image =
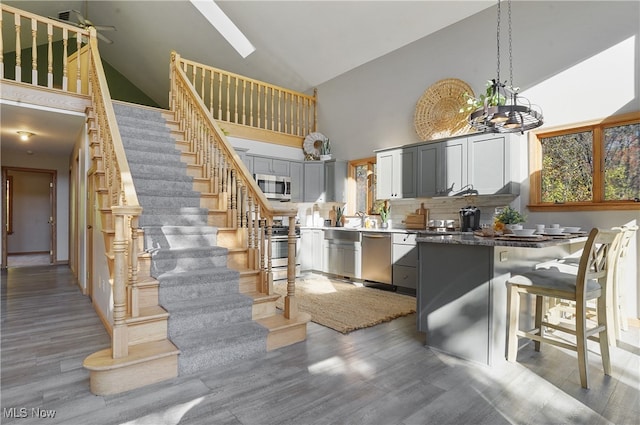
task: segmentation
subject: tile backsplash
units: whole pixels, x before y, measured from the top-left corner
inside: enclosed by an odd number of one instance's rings
[[[518,196],[514,195],[481,195],[483,196],[423,198],[390,200],[391,208],[390,218],[394,228],[403,228],[407,214],[414,214],[422,203],[428,211],[429,219],[459,220],[459,210],[464,207],[472,205],[478,207],[481,212],[481,223],[492,222],[495,208],[507,206]],[[324,220],[329,219],[331,210],[336,207],[345,205],[341,203],[297,203],[299,223],[304,226],[311,226],[318,227],[324,225]]]

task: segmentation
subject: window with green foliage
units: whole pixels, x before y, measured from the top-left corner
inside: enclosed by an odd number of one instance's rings
[[[631,208],[640,207],[640,128],[640,113],[636,113],[618,117],[614,117],[595,124],[544,132],[532,133],[534,145],[532,152],[531,196],[531,206],[596,205],[615,205],[635,203]]]
[[[349,181],[350,179],[347,210],[348,214],[354,214],[357,212],[364,212],[368,214],[373,214],[372,208],[375,197],[376,187],[375,177],[376,175],[376,157],[357,160],[349,161]]]

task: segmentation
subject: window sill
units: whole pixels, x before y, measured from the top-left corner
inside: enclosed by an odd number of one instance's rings
[[[534,212],[574,211],[603,211],[626,210],[640,210],[640,202],[627,201],[629,202],[588,203],[577,203],[555,204],[531,204],[527,205],[528,210]]]

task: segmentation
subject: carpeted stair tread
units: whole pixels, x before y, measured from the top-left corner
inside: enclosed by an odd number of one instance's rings
[[[176,316],[191,313],[204,313],[215,312],[221,310],[226,310],[238,307],[252,307],[253,301],[251,298],[239,293],[235,294],[224,294],[216,296],[206,297],[201,297],[197,299],[189,300],[176,300],[163,303],[163,307],[171,311],[171,314]],[[251,314],[249,314],[247,320],[251,320]]]
[[[195,270],[184,272],[165,272],[153,277],[160,281],[161,284],[170,284],[176,281],[176,278],[187,279],[209,279],[207,280],[214,283],[216,282],[235,278],[239,278],[239,273],[236,269],[222,268],[215,268],[200,270]]]
[[[177,335],[172,338],[178,347],[185,350],[202,351],[211,350],[211,347],[230,345],[238,340],[240,335],[251,338],[251,336],[262,337],[266,336],[267,329],[260,325],[252,321],[248,321],[235,324],[232,326],[218,328],[214,328],[192,335],[188,333]],[[205,340],[207,344],[202,344]]]

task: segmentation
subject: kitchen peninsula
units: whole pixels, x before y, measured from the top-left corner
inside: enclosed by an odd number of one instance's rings
[[[426,333],[426,346],[469,360],[491,366],[505,361],[507,319],[506,282],[511,275],[534,268],[536,264],[575,253],[583,247],[586,237],[562,239],[547,239],[524,241],[476,236],[472,233],[462,233],[450,235],[437,235],[419,232],[416,239],[418,247],[418,277],[417,298],[418,330]],[[528,315],[520,321],[527,327],[531,321],[532,305],[524,301],[521,313]]]

